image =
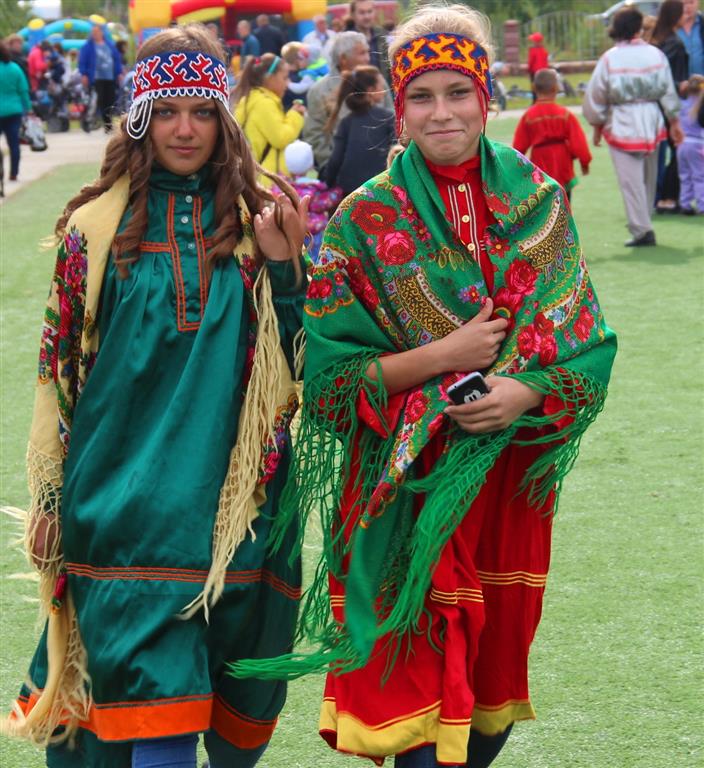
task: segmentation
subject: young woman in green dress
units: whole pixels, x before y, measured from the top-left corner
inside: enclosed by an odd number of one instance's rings
[[[249,656],[271,656],[290,650],[300,588],[299,564],[283,549],[273,555],[266,545],[288,464],[287,429],[296,407],[293,340],[300,328],[305,285],[300,263],[308,206],[278,179],[285,193],[275,197],[255,182],[259,169],[228,107],[228,86],[222,51],[200,25],[169,29],[148,40],[139,51],[131,111],[108,146],[99,178],[70,201],[56,224],[59,251],[43,329],[36,400],[28,454],[31,497],[27,529],[27,551],[41,575],[42,598],[50,616],[14,711],[5,728],[45,746],[49,766],[195,766],[198,734],[204,732],[211,768],[254,765],[269,741],[286,696],[284,682],[237,681],[226,674],[226,662]]]

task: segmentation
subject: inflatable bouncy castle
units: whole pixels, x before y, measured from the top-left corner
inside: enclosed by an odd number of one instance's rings
[[[131,30],[135,33],[140,33],[146,29],[167,27],[173,22],[184,23],[195,21],[203,22],[221,20],[224,29],[233,26],[235,17],[260,13],[285,15],[287,23],[295,23],[312,19],[316,14],[325,13],[327,9],[327,0],[129,0],[129,22]]]

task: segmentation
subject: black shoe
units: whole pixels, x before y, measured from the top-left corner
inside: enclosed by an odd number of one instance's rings
[[[681,210],[681,214],[687,216],[692,216],[696,214],[695,210],[693,208],[689,207],[690,208],[682,208]]]
[[[656,246],[655,233],[651,230],[637,238],[634,238],[626,242],[625,247]]]

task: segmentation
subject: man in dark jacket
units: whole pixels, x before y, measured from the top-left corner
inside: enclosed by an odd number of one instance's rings
[[[361,33],[366,37],[370,52],[370,64],[377,67],[386,81],[390,83],[390,74],[386,34],[384,30],[374,25],[375,10],[374,5],[374,0],[351,0],[350,5],[350,16],[354,25],[353,30]]]
[[[271,25],[269,18],[266,14],[259,14],[256,19],[257,26],[253,33],[259,41],[260,47],[260,54],[271,53],[280,56],[282,47],[286,42],[282,32],[278,28]]]
[[[112,130],[112,113],[115,102],[117,88],[122,78],[122,59],[113,41],[106,35],[102,26],[95,24],[92,29],[91,36],[80,50],[78,67],[81,74],[84,87],[95,89],[97,95],[98,109],[102,116],[106,134]]]

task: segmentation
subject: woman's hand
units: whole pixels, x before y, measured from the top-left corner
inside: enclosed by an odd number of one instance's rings
[[[593,143],[596,147],[600,146],[603,130],[603,125],[593,125]]]
[[[301,252],[305,236],[308,229],[308,209],[310,201],[310,196],[304,196],[299,203],[297,211],[290,199],[284,194],[280,194],[277,199],[277,204],[281,213],[281,228],[276,222],[276,207],[268,207],[254,217],[254,227],[257,244],[265,258],[274,261],[285,261],[297,258]]]
[[[505,330],[509,322],[503,318],[490,320],[493,309],[493,302],[489,297],[476,316],[462,327],[457,329],[435,343],[437,351],[441,357],[440,367],[442,372],[451,371],[473,371],[487,368],[496,360],[500,346],[506,335]]]
[[[486,379],[490,389],[489,394],[476,402],[460,405],[452,405],[445,408],[445,413],[451,418],[465,431],[472,434],[480,434],[502,430],[510,425],[525,412],[542,404],[545,395],[536,391],[514,378],[499,376],[491,376]]]
[[[43,570],[55,560],[58,554],[56,546],[60,536],[60,529],[59,522],[55,514],[49,513],[37,517],[31,522],[28,535],[31,543],[31,550],[29,554],[33,563],[38,570]]]

